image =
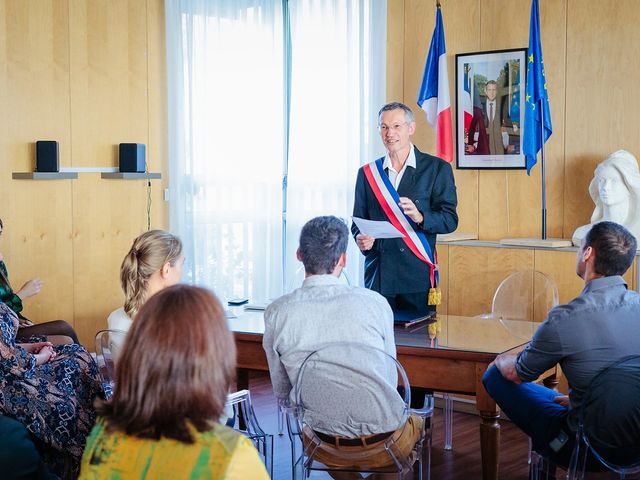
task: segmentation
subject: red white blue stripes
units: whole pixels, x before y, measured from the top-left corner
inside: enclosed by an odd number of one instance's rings
[[[418,97],[417,103],[426,113],[428,122],[436,132],[436,155],[449,163],[453,161],[453,149],[452,122],[446,53],[444,31],[440,7],[437,8],[436,22],[427,58],[421,86]]]
[[[418,258],[428,264],[430,271],[431,286],[434,287],[438,284],[438,269],[432,253],[431,248],[424,234],[418,231],[415,224],[404,212],[398,204],[400,200],[397,192],[390,182],[388,177],[383,168],[383,159],[379,159],[374,162],[364,165],[363,170],[366,178],[373,192],[386,215],[389,221],[404,235],[403,239],[406,244]]]

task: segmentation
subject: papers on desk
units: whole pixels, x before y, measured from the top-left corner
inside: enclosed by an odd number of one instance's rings
[[[356,225],[361,233],[377,239],[390,238],[402,238],[405,236],[388,221],[374,221],[352,216],[353,221]]]
[[[424,322],[433,322],[436,320],[435,316],[435,312],[432,313],[422,314],[410,311],[394,310],[393,312],[394,320],[394,324],[402,326],[406,328],[411,327]]]
[[[226,309],[224,310],[225,316],[228,320],[229,319],[237,318],[238,316],[230,309]]]
[[[264,311],[271,302],[272,301],[266,301],[262,302],[252,302],[248,303],[244,306],[245,311]]]

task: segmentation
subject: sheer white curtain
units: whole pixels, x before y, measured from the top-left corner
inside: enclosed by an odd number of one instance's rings
[[[211,287],[222,297],[243,296],[264,299],[276,296],[281,292],[282,276],[281,190],[284,145],[283,128],[283,28],[281,0],[245,0],[223,1],[199,0],[167,0],[165,4],[167,40],[169,99],[169,192],[171,230],[180,235],[185,245],[187,281]]]
[[[287,275],[292,275],[300,266],[294,259],[300,230],[307,220],[318,215],[335,215],[349,220],[352,212],[354,189],[357,170],[361,164],[372,161],[380,152],[381,146],[377,132],[376,113],[385,100],[386,55],[386,1],[304,0],[289,0],[292,38],[291,103],[291,131],[289,147],[289,169],[287,207]],[[352,283],[357,283],[360,276],[361,255],[351,239],[347,256],[347,269]]]
[[[246,296],[254,300],[272,299],[282,294],[282,285],[291,284],[299,265],[294,258],[301,226],[313,216],[332,214],[348,219],[351,214],[356,171],[361,164],[374,159],[381,149],[376,130],[376,114],[385,97],[386,0],[166,0],[165,5],[167,40],[169,104],[169,193],[171,230],[183,238],[187,259],[186,280],[211,287],[223,297]],[[287,237],[282,237],[282,179],[288,147]],[[351,241],[348,269],[352,282],[360,278],[360,256]],[[291,17],[291,55],[284,51],[287,25],[284,20],[287,8]],[[284,94],[288,71],[291,79],[290,111]],[[285,145],[286,118],[290,123],[289,145]],[[283,273],[283,243],[286,239],[286,267]]]

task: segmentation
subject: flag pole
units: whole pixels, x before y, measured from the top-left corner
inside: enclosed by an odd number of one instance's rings
[[[544,140],[545,110],[540,102],[541,119],[541,123],[542,127],[540,130],[541,140],[541,169],[542,181],[541,185],[542,187],[541,191],[542,195],[542,229],[541,236],[542,240],[547,240],[547,219],[546,196],[546,182],[545,159],[545,144]]]

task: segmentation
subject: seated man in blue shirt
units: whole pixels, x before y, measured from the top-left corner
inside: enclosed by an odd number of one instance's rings
[[[280,399],[291,397],[292,386],[296,383],[301,365],[309,354],[329,344],[352,342],[380,350],[395,358],[396,354],[392,310],[384,297],[374,291],[341,283],[338,278],[346,260],[348,229],[344,222],[334,216],[315,217],[306,223],[301,231],[297,258],[304,264],[305,278],[302,287],[274,301],[265,311],[265,327],[263,346],[268,360],[271,379],[275,395]],[[403,425],[403,402],[396,389],[397,375],[395,364],[392,372],[385,368],[381,371],[361,356],[365,349],[343,349],[341,353],[340,362],[324,363],[322,371],[322,378],[306,391],[306,398],[313,398],[315,407],[308,423],[324,442],[316,452],[316,459],[328,466],[339,468],[353,467],[357,461],[359,468],[374,468],[390,466],[394,462],[385,449],[385,441],[393,435],[400,455],[407,457],[421,434],[422,418],[411,415]],[[376,408],[365,409],[354,396],[342,402],[336,402],[346,384],[365,392],[374,392]]]
[[[622,276],[632,264],[637,248],[636,238],[622,226],[612,222],[601,222],[593,226],[583,241],[577,253],[576,272],[584,281],[585,287],[579,296],[567,304],[554,307],[540,326],[527,347],[517,355],[500,354],[484,375],[483,381],[486,389],[507,416],[532,439],[534,450],[551,457],[562,466],[567,464],[573,448],[578,422],[578,414],[585,393],[591,381],[598,372],[620,359],[638,353],[638,329],[640,318],[640,294],[629,290]],[[560,365],[569,385],[569,396],[564,396],[553,390],[531,383],[556,364]]]

